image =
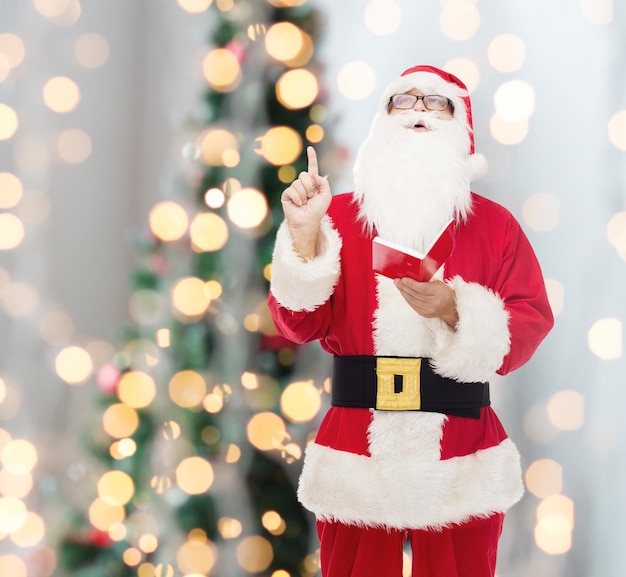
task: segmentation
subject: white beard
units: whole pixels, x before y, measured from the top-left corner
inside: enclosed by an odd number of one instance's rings
[[[468,164],[469,134],[456,120],[437,117],[436,113],[408,111],[390,116],[385,112],[376,116],[368,136],[359,150],[354,169],[356,198],[360,203],[360,217],[365,221],[370,232],[375,232],[385,239],[423,252],[443,226],[451,219],[464,220],[471,210],[470,175]],[[429,132],[416,132],[410,129],[420,119],[430,128]]]

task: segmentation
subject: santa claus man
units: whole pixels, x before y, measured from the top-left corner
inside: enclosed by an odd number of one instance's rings
[[[504,514],[523,494],[519,454],[489,403],[489,381],[497,373],[503,375],[527,362],[554,323],[541,271],[534,253],[518,222],[505,208],[470,191],[470,181],[484,171],[484,158],[474,153],[472,118],[468,91],[459,78],[431,66],[417,66],[404,72],[385,92],[367,138],[355,159],[355,192],[333,196],[328,181],[319,175],[315,150],[308,148],[308,168],[281,195],[285,219],[278,232],[273,258],[269,305],[277,327],[287,338],[300,343],[318,340],[334,358],[331,405],[312,444],[308,445],[298,491],[300,502],[317,516],[321,566],[323,577],[401,577],[405,542],[412,546],[413,577],[493,577]],[[450,219],[454,219],[454,251],[430,282],[418,282],[409,278],[387,278],[372,271],[372,239],[377,236],[422,252]]]

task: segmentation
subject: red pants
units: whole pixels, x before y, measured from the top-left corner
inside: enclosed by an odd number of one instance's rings
[[[495,577],[497,546],[501,531],[504,514],[495,514],[487,519],[476,519],[438,531],[412,530],[406,531],[365,528],[344,524],[317,522],[321,548],[321,568],[323,577],[402,577],[403,549],[406,541],[410,541],[412,552],[412,577]]]

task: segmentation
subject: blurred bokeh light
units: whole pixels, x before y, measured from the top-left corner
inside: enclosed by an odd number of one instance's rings
[[[337,76],[337,84],[339,92],[348,99],[353,100],[361,100],[367,98],[373,91],[376,84],[376,75],[371,66],[365,62],[356,61],[348,63],[342,67]]]
[[[260,139],[260,147],[259,154],[263,155],[270,163],[278,166],[288,164],[294,162],[301,154],[303,147],[301,138],[298,132],[291,127],[283,126],[271,127]]]
[[[402,22],[402,11],[400,5],[394,0],[371,0],[368,4],[364,12],[364,18],[365,26],[373,33],[380,36],[387,36],[392,34],[397,31]]]
[[[604,25],[613,21],[613,0],[579,0],[581,14],[590,22],[597,25]]]
[[[117,387],[117,395],[121,402],[134,409],[141,409],[149,406],[155,398],[157,393],[156,384],[153,378],[149,375],[141,371],[127,371],[120,378]]]
[[[176,478],[178,486],[184,491],[191,495],[201,494],[207,491],[213,482],[214,476],[212,465],[205,459],[201,457],[193,456],[185,459],[179,464],[176,470]]]
[[[477,32],[480,26],[481,18],[477,5],[469,0],[451,0],[444,3],[441,13],[440,22],[442,32],[451,39],[457,41],[467,40],[473,37]]]
[[[227,204],[227,209],[228,215],[232,222],[243,229],[250,229],[259,226],[267,216],[268,212],[268,207],[266,198],[261,192],[253,188],[244,188],[232,195]]]
[[[179,6],[184,10],[189,13],[194,14],[200,13],[206,11],[211,5],[213,0],[177,0]]]
[[[58,376],[67,383],[73,385],[84,384],[91,376],[94,368],[92,359],[88,352],[83,348],[78,346],[69,346],[61,350],[56,357],[55,361],[55,365]]]
[[[74,55],[78,63],[85,68],[90,69],[96,69],[104,66],[109,59],[111,50],[109,43],[106,38],[99,34],[95,33],[85,33],[78,37],[74,45]]]
[[[152,231],[158,238],[164,241],[172,241],[180,239],[187,231],[188,225],[188,219],[187,212],[177,203],[170,201],[163,201],[154,205],[149,214],[149,224]]]
[[[211,87],[218,92],[228,92],[234,90],[241,80],[241,69],[238,61],[236,55],[227,49],[219,48],[213,50],[207,54],[203,62],[204,76]]]
[[[0,33],[0,54],[2,54],[4,63],[10,69],[17,68],[23,61],[25,54],[25,46],[23,40],[17,35],[13,33]]]
[[[528,226],[534,230],[543,232],[556,229],[558,227],[560,218],[560,205],[559,198],[555,195],[548,193],[537,193],[528,197],[524,203],[523,210],[524,221]]]
[[[279,102],[289,109],[300,109],[308,106],[317,98],[319,90],[317,80],[309,70],[301,68],[285,72],[279,79],[276,85],[276,91]]]
[[[488,59],[491,66],[499,72],[508,73],[516,71],[522,67],[525,61],[526,55],[526,46],[524,40],[515,34],[503,34],[495,37],[488,46]]]
[[[589,348],[595,355],[601,359],[608,360],[620,358],[623,354],[623,325],[621,320],[614,318],[604,318],[596,321],[589,330],[587,337]]]
[[[204,314],[209,306],[211,298],[205,283],[200,279],[196,277],[185,277],[176,281],[171,292],[171,297],[174,313],[180,313],[185,317],[192,319],[200,315]]]
[[[84,162],[91,155],[92,149],[92,141],[89,135],[84,131],[80,129],[69,129],[63,131],[59,136],[57,140],[57,146],[59,157],[66,162],[70,164],[78,164]]]
[[[4,103],[0,103],[0,141],[10,139],[15,133],[18,127],[18,117],[14,109]]]
[[[60,76],[52,78],[45,83],[43,90],[43,95],[44,101],[49,108],[54,111],[60,113],[66,113],[74,110],[80,101],[80,91],[78,86],[74,81],[67,77]]]
[[[23,187],[19,178],[15,175],[9,172],[0,172],[0,209],[6,209],[15,207],[19,203],[23,196]]]

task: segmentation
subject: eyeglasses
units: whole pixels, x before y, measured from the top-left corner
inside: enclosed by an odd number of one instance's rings
[[[443,111],[452,103],[447,97],[440,95],[426,95],[422,96],[404,93],[391,96],[389,102],[395,108],[404,110],[407,109],[412,109],[419,100],[422,100],[425,108],[432,111]]]

